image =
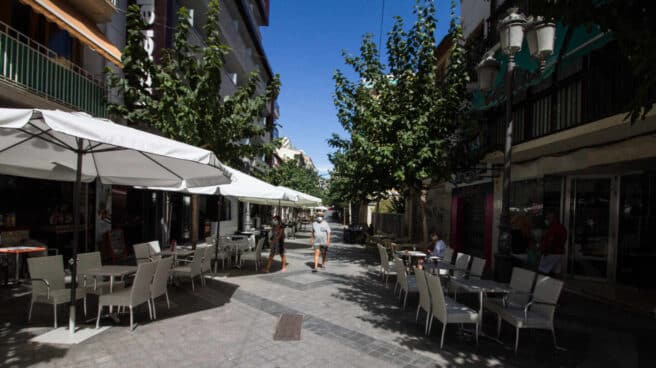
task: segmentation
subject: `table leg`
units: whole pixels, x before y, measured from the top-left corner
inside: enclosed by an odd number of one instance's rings
[[[110,288],[109,286],[110,295],[113,291],[113,283],[114,277],[112,276],[110,276]],[[113,310],[113,306],[111,304],[109,307],[109,313],[111,314]]]
[[[16,273],[15,278],[18,283],[20,276],[20,253],[18,252],[16,252]]]
[[[479,321],[478,325],[477,330],[478,335],[480,336],[483,323],[483,316],[484,294],[481,290],[481,292],[479,292]]]

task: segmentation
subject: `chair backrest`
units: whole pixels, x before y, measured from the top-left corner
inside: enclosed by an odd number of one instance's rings
[[[458,270],[465,271],[468,269],[471,258],[471,256],[467,254],[463,253],[458,253],[456,259],[455,266]]]
[[[193,277],[201,274],[202,264],[205,253],[207,247],[205,247],[197,246],[194,252],[194,255],[192,260],[190,264],[191,274],[192,278]]]
[[[512,272],[510,284],[510,289],[521,292],[518,294],[510,294],[507,300],[510,304],[521,305],[525,305],[530,298],[530,293],[533,288],[533,283],[535,279],[536,273],[532,271],[517,267],[514,267]]]
[[[133,282],[130,294],[130,301],[133,306],[146,302],[150,297],[150,287],[158,265],[160,261],[156,261],[152,262],[148,262],[140,263],[138,266],[135,278]]]
[[[259,261],[261,259],[261,255],[264,242],[265,238],[263,237],[261,237],[257,242],[257,244],[255,249],[256,259]]]
[[[169,274],[171,270],[173,262],[173,257],[165,257],[158,261],[158,262],[154,277],[150,287],[150,292],[151,298],[156,298],[166,293]]]
[[[414,268],[419,296],[419,305],[426,311],[430,312],[431,304],[431,299],[425,274],[423,270],[415,266]]]
[[[428,273],[424,271],[424,275],[427,283],[431,299],[431,311],[433,315],[439,320],[444,323],[447,318],[447,314],[446,301],[444,295],[443,289],[440,281],[439,276],[435,276]]]
[[[555,313],[555,305],[557,303],[564,284],[563,281],[547,276],[539,276],[536,282],[532,300],[535,302],[542,302],[554,305],[537,304],[531,305],[531,311],[546,315],[552,321]]]
[[[452,263],[453,261],[453,257],[454,251],[452,248],[448,247],[444,250],[443,257],[443,261],[448,263]]]
[[[78,274],[79,274],[90,269],[99,268],[102,266],[101,257],[101,252],[88,252],[86,253],[78,253],[78,261],[77,270]]]
[[[486,260],[478,257],[473,257],[473,258],[470,269],[470,277],[473,277],[482,278],[484,270],[486,264]]]
[[[389,270],[389,262],[387,252],[383,245],[379,244],[377,244],[377,246],[379,253],[380,258],[381,266],[384,270]]]
[[[215,244],[216,241],[216,237],[210,236],[205,238],[205,243],[210,244]]]
[[[133,246],[136,262],[138,264],[149,262],[150,262],[150,244],[148,243],[138,243],[133,245]]]
[[[61,255],[55,255],[57,256],[33,257],[27,259],[29,272],[32,279],[43,279],[48,281],[51,290],[64,289],[65,287],[65,278],[63,256]],[[47,293],[47,286],[43,283],[35,280],[32,284],[32,295],[41,295]]]
[[[202,266],[201,268],[203,272],[209,271],[211,270],[211,266],[212,260],[215,254],[215,245],[210,245],[204,244],[205,251],[202,262]]]
[[[399,283],[404,290],[408,290],[408,288],[407,273],[405,264],[402,259],[398,258],[395,257],[393,260],[394,270],[397,274],[397,278]]]
[[[160,244],[158,240],[154,240],[147,243],[148,244],[150,248],[149,250],[151,255],[161,254],[161,249]]]

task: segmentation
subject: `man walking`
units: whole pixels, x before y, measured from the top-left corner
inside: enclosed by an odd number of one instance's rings
[[[327,250],[330,245],[331,236],[331,231],[329,225],[324,219],[322,212],[317,212],[315,220],[312,224],[310,243],[314,250],[314,267],[312,272],[317,272],[318,268],[318,263],[320,252],[322,256],[321,268],[325,268],[326,262]]]

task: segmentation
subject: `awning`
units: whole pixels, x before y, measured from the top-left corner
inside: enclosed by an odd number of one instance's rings
[[[612,38],[611,34],[602,32],[598,26],[589,27],[581,26],[571,29],[557,21],[555,34],[554,51],[546,61],[545,67],[540,76],[520,86],[515,85],[515,91],[535,85],[544,80],[551,77],[555,70],[556,63],[568,64],[580,57],[584,56],[606,45]],[[528,46],[525,39],[522,49],[515,56],[516,68],[531,73],[535,73],[539,65],[537,60],[530,55]],[[473,92],[472,108],[476,110],[485,110],[505,102],[505,95],[490,101],[486,98],[486,94],[478,90]],[[500,68],[493,86],[494,91],[500,90],[503,84],[508,61],[508,57],[500,49],[495,53],[495,57],[499,62]],[[566,45],[565,43],[567,32],[572,32]]]
[[[121,51],[107,39],[97,26],[80,14],[74,9],[64,2],[55,2],[51,0],[19,0],[23,3],[32,7],[34,11],[43,15],[50,21],[55,23],[60,27],[95,51],[106,59],[120,67],[122,66],[121,61]]]

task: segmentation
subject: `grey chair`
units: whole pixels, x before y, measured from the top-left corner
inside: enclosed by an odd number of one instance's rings
[[[201,273],[202,262],[205,255],[206,247],[196,247],[191,260],[178,260],[182,263],[186,263],[186,265],[174,267],[171,272],[174,277],[189,277],[191,281],[192,291],[195,291],[194,278],[198,277],[202,278],[202,271]]]
[[[425,333],[426,335],[428,332],[428,328],[430,320],[431,308],[431,298],[426,279],[425,271],[414,266],[417,287],[419,294],[419,300],[416,313],[416,323],[419,319],[420,310],[424,310],[426,314]]]
[[[393,267],[393,262],[389,261],[388,253],[385,247],[380,244],[376,244],[379,251],[380,260],[381,264],[381,275],[385,282],[385,286],[388,287],[388,280],[389,276],[396,276],[396,272]],[[396,290],[396,285],[395,288]]]
[[[474,278],[481,279],[483,275],[486,263],[486,260],[478,257],[473,257],[471,264],[471,266],[469,272],[469,276],[470,278]]]
[[[514,267],[512,272],[509,286],[512,291],[501,298],[488,298],[485,304],[485,308],[490,309],[493,313],[503,308],[508,305],[520,306],[522,307],[526,305],[530,299],[531,293],[536,275],[536,273],[532,271],[518,267]]]
[[[558,348],[554,325],[554,317],[561,292],[564,283],[560,280],[555,279],[547,276],[539,276],[534,289],[531,300],[523,306],[511,305],[507,305],[503,308],[496,310],[498,318],[497,334],[500,336],[501,320],[505,321],[515,327],[516,333],[514,350],[517,352],[519,341],[519,333],[520,329],[541,329],[551,331],[554,347]]]
[[[250,261],[254,261],[255,270],[258,271],[260,266],[262,262],[262,250],[264,242],[264,236],[258,240],[254,251],[243,254],[241,258],[241,262]]]
[[[167,306],[170,310],[170,302],[167,289],[168,282],[173,263],[173,257],[163,257],[158,263],[150,288],[150,298],[153,318],[157,319],[156,310],[156,299],[162,296],[166,297]]]
[[[456,257],[456,261],[455,264],[456,270],[454,270],[454,276],[458,277],[462,277],[467,274],[469,268],[469,264],[471,260],[471,256],[467,254],[463,253],[458,253]]]
[[[65,282],[65,276],[63,259],[62,255],[39,257],[28,258],[27,260],[32,286],[32,292],[28,316],[30,322],[32,314],[34,303],[49,304],[53,306],[54,320],[54,327],[57,328],[57,306],[63,304],[69,303],[71,299],[71,289],[66,287]],[[84,314],[86,315],[86,289],[82,287],[76,288],[76,301],[82,299],[83,301]]]
[[[151,283],[155,274],[159,261],[153,261],[139,264],[133,283],[131,288],[99,296],[98,309],[98,313],[96,323],[96,328],[99,328],[101,312],[104,306],[111,306],[128,307],[130,311],[130,330],[134,329],[133,309],[138,306],[147,303],[150,318],[152,319],[151,300],[151,295],[150,291]]]
[[[77,272],[79,277],[78,279],[79,285],[85,288],[88,294],[92,294],[99,295],[107,293],[110,291],[110,282],[102,279],[98,280],[95,276],[92,280],[84,276],[85,271],[102,267],[101,254],[100,252],[87,252],[78,254],[78,261]],[[113,287],[115,290],[124,287],[124,280],[114,280]]]
[[[450,298],[444,295],[441,283],[439,277],[424,273],[428,286],[431,297],[431,314],[427,334],[430,334],[434,317],[442,323],[442,328],[440,344],[441,349],[444,343],[445,333],[447,324],[475,324],[476,341],[478,344],[478,325],[480,320],[478,312],[462,304],[456,302]]]
[[[397,284],[399,288],[400,286],[399,295],[400,300],[403,296],[403,309],[405,309],[407,302],[407,298],[409,293],[419,293],[415,276],[408,276],[405,264],[402,259],[396,258],[393,261],[398,281]],[[396,293],[396,285],[394,291]]]
[[[136,262],[137,264],[146,263],[151,261],[150,252],[151,247],[149,243],[138,243],[133,245],[133,248],[135,256]]]

